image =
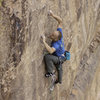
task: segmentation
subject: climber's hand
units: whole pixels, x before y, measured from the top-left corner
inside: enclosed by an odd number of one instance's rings
[[[49,16],[53,16],[53,12],[50,10],[49,9],[48,14]]]
[[[45,40],[45,35],[43,35],[41,36],[43,43],[44,43],[46,39]]]

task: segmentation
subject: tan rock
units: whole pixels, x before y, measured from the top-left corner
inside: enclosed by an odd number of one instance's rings
[[[100,100],[100,75],[99,71],[100,67],[100,14],[100,0],[47,0],[11,0],[7,1],[5,0],[0,7],[0,84],[0,93],[1,91],[0,100],[2,98],[5,100]],[[63,32],[64,38],[65,48],[68,49],[68,43],[72,43],[70,51],[71,53],[71,61],[66,61],[63,65],[63,83],[56,86],[55,87],[54,91],[50,93],[48,89],[49,85],[49,81],[44,76],[45,72],[45,68],[43,58],[46,53],[47,53],[40,39],[41,34],[45,34],[47,36],[57,28],[57,22],[51,17],[47,15],[48,10],[52,10],[56,14],[60,16],[63,20]],[[46,41],[50,44],[50,40]]]

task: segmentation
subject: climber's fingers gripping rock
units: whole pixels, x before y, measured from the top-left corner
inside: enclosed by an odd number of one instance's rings
[[[53,16],[53,12],[50,10],[49,9],[48,14],[49,16]]]
[[[46,35],[42,35],[41,37],[43,42],[44,43],[46,39],[45,36]]]

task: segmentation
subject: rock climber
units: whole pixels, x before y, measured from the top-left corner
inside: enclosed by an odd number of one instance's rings
[[[48,15],[51,16],[58,21],[57,31],[54,31],[54,32],[49,35],[51,36],[49,36],[52,41],[51,44],[51,45],[50,47],[47,43],[44,34],[42,37],[43,43],[46,49],[49,53],[50,54],[46,54],[44,57],[44,60],[46,65],[46,69],[47,73],[46,72],[45,77],[49,77],[53,75],[54,74],[53,69],[54,71],[54,67],[56,67],[58,73],[58,77],[55,83],[60,83],[61,85],[62,81],[62,72],[63,72],[62,68],[62,64],[65,60],[64,52],[65,52],[63,37],[62,26],[62,19],[58,16],[56,15],[50,10]]]

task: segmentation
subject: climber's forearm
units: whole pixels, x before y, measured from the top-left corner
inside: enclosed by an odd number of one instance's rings
[[[62,19],[58,16],[54,14],[52,14],[52,17],[56,19],[60,25],[62,23]]]
[[[55,49],[51,47],[44,41],[43,44],[44,42],[45,47],[50,54],[52,54],[55,50]]]

